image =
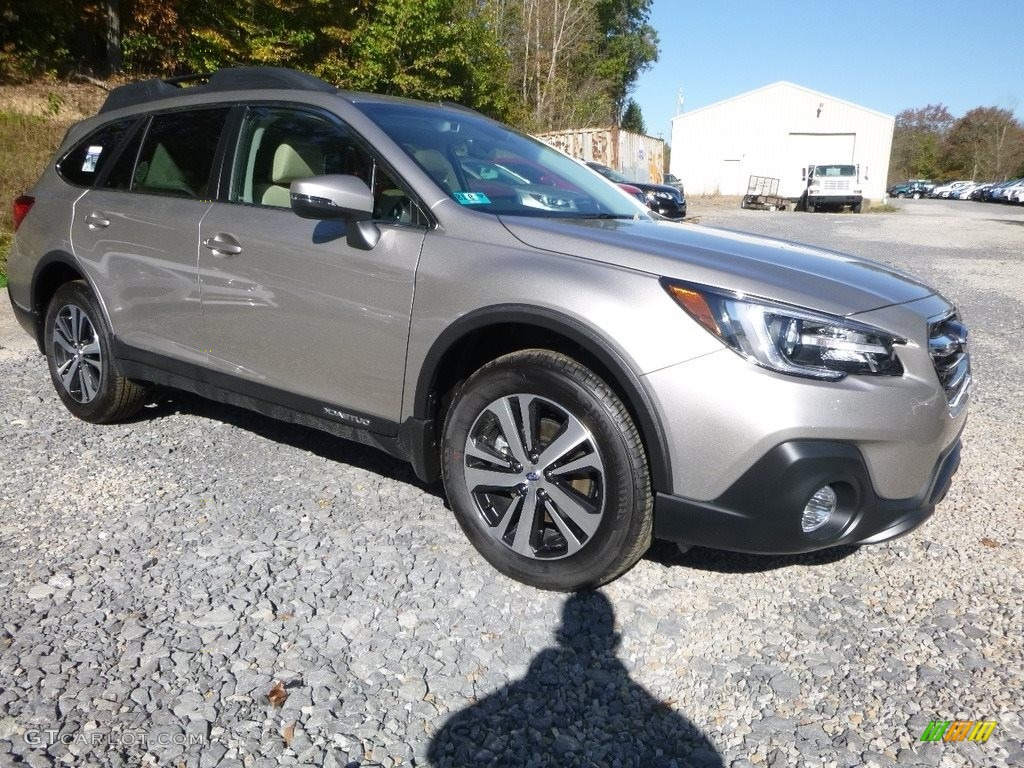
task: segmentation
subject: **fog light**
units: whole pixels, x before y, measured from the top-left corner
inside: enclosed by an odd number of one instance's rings
[[[819,529],[827,523],[836,510],[838,501],[837,495],[831,486],[826,485],[815,492],[803,510],[801,525],[804,533],[809,533]]]

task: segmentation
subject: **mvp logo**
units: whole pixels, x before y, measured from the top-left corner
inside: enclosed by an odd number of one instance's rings
[[[931,721],[919,739],[924,742],[945,741],[966,741],[984,742],[988,740],[997,725],[997,721]]]

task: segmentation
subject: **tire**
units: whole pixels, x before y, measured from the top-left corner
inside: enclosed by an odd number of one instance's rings
[[[460,526],[481,555],[496,569],[515,580],[546,590],[569,591],[595,588],[618,577],[633,566],[651,544],[653,519],[653,500],[645,451],[640,436],[625,406],[603,380],[571,358],[550,351],[534,349],[512,353],[492,361],[474,373],[455,396],[445,422],[442,446],[442,470],[448,498]],[[532,526],[521,527],[524,511],[533,509]]]
[[[857,203],[851,207],[852,212],[856,214],[860,214],[862,211],[862,205],[861,203]]]
[[[902,192],[898,193],[896,195],[897,198],[902,199],[906,197],[906,194]]]
[[[56,292],[47,307],[44,330],[45,351],[53,384],[65,406],[76,417],[92,423],[110,423],[128,418],[137,412],[145,402],[149,392],[148,388],[121,375],[112,356],[111,333],[99,305],[88,286],[82,280],[63,284]]]
[[[917,200],[921,199],[922,195],[918,192],[916,192],[912,194],[913,199]]]
[[[810,213],[815,213],[816,209],[815,205],[811,203],[807,203],[806,206],[806,211]]]

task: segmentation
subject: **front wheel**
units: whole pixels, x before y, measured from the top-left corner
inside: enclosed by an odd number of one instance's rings
[[[457,393],[446,418],[442,450],[442,467],[447,494],[457,520],[473,545],[496,569],[514,579],[542,589],[569,591],[598,587],[630,569],[651,544],[653,505],[646,457],[640,436],[625,406],[602,379],[572,359],[554,352],[534,349],[517,352],[499,358],[477,371]]]
[[[121,375],[111,355],[111,335],[99,305],[86,284],[80,280],[64,284],[57,290],[48,306],[45,322],[45,350],[54,387],[68,410],[78,418],[95,423],[108,423],[128,418],[139,410],[145,402],[148,392],[146,387]]]
[[[922,195],[918,192],[916,192],[912,194],[913,199],[917,200],[921,199]]]

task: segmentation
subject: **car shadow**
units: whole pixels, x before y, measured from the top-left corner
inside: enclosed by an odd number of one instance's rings
[[[333,435],[314,428],[275,419],[244,408],[214,401],[184,391],[161,389],[156,391],[150,402],[133,420],[140,422],[166,417],[175,413],[182,413],[210,419],[234,426],[275,442],[304,450],[330,461],[345,464],[412,485],[424,492],[444,500],[445,496],[441,482],[425,483],[416,476],[411,464],[391,456],[382,450]]]
[[[675,566],[720,573],[758,573],[796,566],[819,566],[839,561],[856,553],[861,547],[854,545],[843,545],[813,552],[793,555],[760,555],[694,547],[683,554],[674,542],[654,541],[643,559],[665,566]]]
[[[450,716],[434,736],[428,748],[428,764],[440,768],[482,768],[486,766],[608,766],[722,768],[724,759],[701,729],[677,711],[676,702],[659,700],[634,680],[616,654],[620,641],[610,600],[600,592],[580,592],[569,597],[564,604],[561,625],[556,632],[556,646],[542,649],[532,660],[526,675]]]

